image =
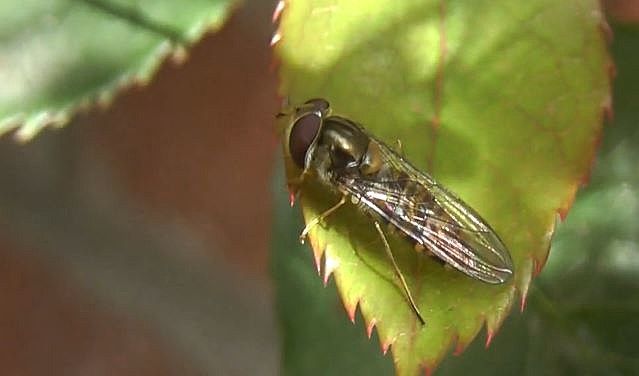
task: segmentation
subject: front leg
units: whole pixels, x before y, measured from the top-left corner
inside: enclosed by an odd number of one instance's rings
[[[328,209],[320,215],[309,222],[306,225],[299,237],[300,242],[303,244],[310,230],[315,226],[323,221],[327,217],[338,209],[346,203],[346,195],[344,195],[337,204]]]

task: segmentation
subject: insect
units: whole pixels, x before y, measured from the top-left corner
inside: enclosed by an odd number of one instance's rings
[[[401,151],[397,152],[370,134],[359,124],[344,117],[333,115],[328,100],[317,98],[307,101],[290,112],[292,120],[288,125],[285,136],[284,148],[293,163],[302,173],[288,184],[295,186],[311,176],[321,185],[341,195],[339,202],[306,224],[300,236],[302,243],[310,230],[349,201],[353,203],[361,212],[369,215],[384,244],[384,248],[411,308],[421,323],[425,322],[401,271],[396,262],[388,241],[380,223],[386,224],[414,244],[415,251],[427,253],[472,278],[490,284],[501,284],[507,282],[514,272],[513,265],[509,252],[496,233],[479,214],[453,193],[439,184],[428,174],[419,170],[404,158]]]

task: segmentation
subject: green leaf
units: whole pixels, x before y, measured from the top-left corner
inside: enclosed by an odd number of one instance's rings
[[[119,0],[25,0],[18,3],[11,0],[0,0],[0,115],[0,135],[18,127],[16,138],[27,141],[44,127],[50,125],[63,126],[77,109],[85,107],[97,99],[104,104],[110,102],[115,92],[125,86],[147,82],[161,61],[168,55],[183,59],[185,48],[200,38],[204,32],[220,28],[233,2],[229,0],[192,0],[185,2],[146,0],[129,1]]]
[[[566,221],[558,227],[548,264],[531,291],[530,303],[524,316],[516,315],[507,321],[500,335],[488,352],[479,346],[472,346],[459,359],[450,359],[442,364],[439,375],[466,375],[468,369],[476,370],[475,375],[536,375],[639,375],[639,349],[636,345],[639,329],[637,324],[639,285],[639,160],[637,120],[639,116],[639,71],[639,27],[614,29],[615,41],[612,46],[618,74],[614,87],[615,109],[615,121],[607,128],[602,147],[589,186],[579,193],[575,204]]]
[[[608,60],[597,1],[534,1],[523,3],[492,2],[372,1],[297,1],[288,3],[281,20],[276,51],[280,59],[281,93],[296,104],[312,97],[326,97],[337,112],[362,123],[373,134],[390,144],[401,139],[407,158],[462,197],[491,224],[511,250],[517,273],[512,283],[500,286],[489,286],[470,279],[419,254],[404,240],[393,236],[390,244],[428,325],[421,327],[408,306],[370,219],[351,207],[339,210],[311,232],[311,241],[319,270],[322,263],[324,280],[333,274],[344,306],[353,320],[358,305],[369,330],[376,326],[383,349],[390,346],[398,375],[413,375],[421,368],[431,370],[452,346],[463,351],[486,321],[489,341],[511,308],[518,288],[524,297],[533,273],[544,265],[558,212],[564,216],[589,169],[599,137],[603,107],[609,104]],[[340,199],[307,179],[301,189],[301,203],[306,221],[313,219]],[[290,179],[300,173],[289,167],[287,174]]]

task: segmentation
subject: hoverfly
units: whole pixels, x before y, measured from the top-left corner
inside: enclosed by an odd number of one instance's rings
[[[380,222],[394,228],[415,245],[415,250],[427,253],[472,278],[490,284],[501,284],[507,282],[514,272],[513,264],[508,250],[495,232],[478,213],[466,204],[461,199],[438,183],[428,174],[419,170],[404,158],[401,152],[397,152],[370,134],[359,124],[344,117],[333,115],[328,101],[317,97],[292,110],[292,119],[286,130],[284,143],[285,153],[302,172],[296,181],[289,181],[289,185],[298,185],[309,176],[313,176],[320,184],[341,195],[340,201],[316,218],[307,223],[300,236],[302,242],[313,227],[350,200],[360,211],[369,215],[384,244],[386,253],[390,260],[411,308],[423,325],[424,320],[392,253]]]

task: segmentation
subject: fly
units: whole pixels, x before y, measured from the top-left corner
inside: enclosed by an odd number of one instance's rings
[[[355,204],[360,211],[369,215],[384,244],[384,248],[409,303],[420,322],[425,322],[401,271],[397,264],[380,223],[384,223],[393,227],[413,244],[416,251],[427,253],[474,279],[490,284],[503,284],[511,278],[514,270],[509,251],[495,232],[478,213],[453,193],[438,183],[428,174],[417,169],[400,154],[366,131],[360,124],[344,117],[332,115],[328,100],[317,98],[308,101],[293,110],[292,119],[286,131],[284,147],[287,155],[301,172],[296,181],[289,181],[289,185],[298,185],[309,176],[313,176],[320,184],[341,195],[340,201],[317,217],[307,223],[300,236],[302,243],[312,228],[349,201]]]

